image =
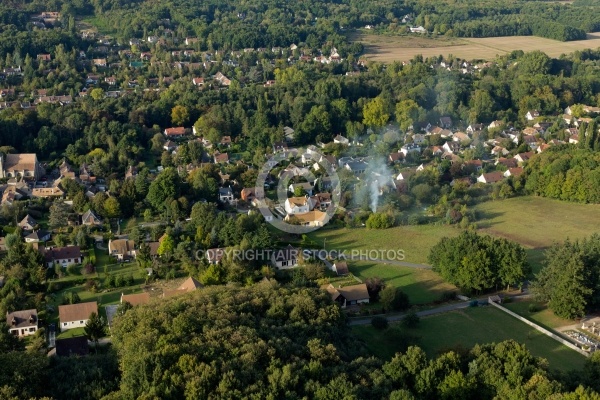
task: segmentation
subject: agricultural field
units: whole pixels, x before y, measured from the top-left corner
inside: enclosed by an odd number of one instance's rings
[[[417,337],[417,344],[424,349],[430,357],[456,347],[469,348],[477,344],[496,342],[512,339],[524,344],[533,355],[547,359],[551,368],[563,371],[582,368],[586,358],[525,324],[496,309],[487,306],[478,308],[473,308],[422,318],[417,328],[409,329],[401,328],[409,334]],[[370,352],[384,359],[390,359],[399,349],[398,344],[394,339],[394,335],[376,329],[369,325],[352,327],[353,332],[363,341]],[[398,329],[395,324],[390,329]]]
[[[409,36],[394,36],[372,35],[362,33],[353,35],[354,40],[364,44],[364,57],[370,60],[383,62],[406,61],[413,59],[417,55],[421,55],[425,58],[429,57],[454,55],[452,56],[470,60],[488,60],[500,55],[509,53],[515,50],[531,51],[540,50],[552,57],[558,57],[562,54],[566,54],[589,48],[594,49],[600,47],[600,33],[588,34],[588,40],[564,42],[533,36],[521,36],[482,38],[424,38]]]

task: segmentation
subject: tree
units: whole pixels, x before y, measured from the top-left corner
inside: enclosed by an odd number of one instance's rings
[[[405,310],[409,308],[410,304],[408,297],[401,289],[392,286],[388,286],[380,292],[380,301],[386,310],[387,311],[400,311]]]
[[[95,349],[97,354],[98,348],[97,350],[99,339],[105,336],[105,324],[103,318],[96,313],[92,312],[89,317],[84,328],[84,331],[87,338],[95,343]]]
[[[162,172],[160,173],[150,186],[147,197],[148,202],[157,210],[164,210],[169,203],[167,199],[175,199],[179,197],[180,189],[180,178],[175,169],[171,168],[167,168]]]
[[[158,255],[162,256],[168,254],[172,255],[175,248],[175,244],[174,240],[171,235],[165,234],[160,242],[160,244],[157,250]]]
[[[50,207],[50,211],[48,223],[51,229],[57,229],[66,226],[68,221],[69,209],[68,205],[61,201],[57,200],[52,203]]]
[[[383,127],[388,121],[390,117],[386,110],[387,106],[384,102],[383,97],[377,97],[366,103],[363,109],[363,123],[367,126],[376,127]]]
[[[403,100],[396,104],[395,110],[395,114],[396,120],[399,124],[401,130],[405,132],[407,131],[409,127],[420,120],[420,115],[425,111],[413,100],[407,99],[409,100]]]
[[[105,201],[103,206],[104,210],[104,216],[108,218],[117,218],[121,216],[121,211],[119,202],[116,197],[110,196]]]
[[[184,126],[188,123],[190,118],[190,114],[188,108],[184,106],[180,105],[176,105],[171,112],[171,120],[173,125],[178,126]]]
[[[95,88],[90,91],[90,96],[93,100],[98,101],[104,99],[105,95],[104,90],[101,88]]]

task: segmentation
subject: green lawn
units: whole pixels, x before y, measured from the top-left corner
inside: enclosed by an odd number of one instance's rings
[[[362,280],[371,277],[380,277],[389,285],[395,286],[401,288],[409,297],[412,304],[419,304],[430,303],[440,298],[443,292],[456,291],[456,287],[446,282],[436,273],[430,270],[413,268],[365,261],[349,261],[349,268],[351,272]]]
[[[577,322],[573,320],[568,320],[558,317],[545,305],[541,303],[530,301],[518,301],[516,302],[504,304],[505,307],[514,312],[547,328],[552,329],[574,324]],[[531,304],[535,304],[539,311],[533,312],[528,311]]]
[[[85,332],[83,327],[79,328],[77,328],[69,329],[65,331],[58,334],[56,338],[59,339],[64,339],[76,337],[85,335]]]
[[[332,229],[321,229],[308,234],[309,238],[320,246],[324,243],[327,250],[345,250],[349,256],[352,250],[404,250],[405,261],[413,263],[427,263],[427,258],[430,250],[441,238],[459,235],[460,230],[454,227],[445,225],[421,225],[419,226],[402,226],[381,230],[369,230],[365,228],[350,229],[346,228]]]
[[[459,346],[470,348],[476,344],[481,344],[513,339],[525,345],[533,355],[547,359],[551,368],[565,371],[582,368],[585,361],[585,357],[537,331],[529,326],[490,306],[478,308],[473,308],[422,318],[417,328],[408,330],[412,334],[418,336],[418,345],[425,350],[430,357],[436,356],[439,352]],[[398,349],[397,345],[391,341],[385,331],[379,331],[369,325],[352,328],[353,332],[364,342],[371,353],[383,359],[390,359]]]
[[[502,200],[485,202],[476,206],[476,211],[478,215],[478,224],[480,232],[502,237],[518,242],[528,249],[529,260],[535,273],[541,268],[540,262],[543,258],[543,250],[556,242],[563,242],[566,238],[579,239],[600,231],[598,224],[600,220],[600,205],[594,204],[583,204],[559,201],[540,197],[525,196]]]

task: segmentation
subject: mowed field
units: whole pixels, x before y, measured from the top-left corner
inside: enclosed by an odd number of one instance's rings
[[[531,51],[540,50],[552,57],[558,57],[562,54],[567,54],[576,51],[590,48],[595,49],[600,47],[600,33],[588,34],[588,40],[564,42],[533,36],[520,36],[485,38],[456,38],[452,39],[444,38],[437,39],[421,37],[405,36],[386,36],[365,34],[361,33],[350,36],[356,41],[363,43],[364,47],[364,57],[370,60],[383,62],[404,61],[410,60],[417,55],[421,55],[425,58],[429,57],[454,55],[452,56],[470,60],[488,60],[515,50]]]
[[[585,357],[548,337],[531,327],[490,306],[473,308],[422,318],[417,328],[405,330],[406,332],[417,337],[417,344],[431,357],[435,357],[439,352],[443,352],[456,347],[470,348],[475,345],[496,342],[513,339],[522,344],[535,356],[547,359],[551,368],[566,371],[577,369],[581,369],[585,361]],[[370,325],[352,327],[352,331],[360,338],[371,353],[383,359],[390,360],[399,349],[398,344],[393,340],[394,336],[382,331],[377,330]],[[394,325],[391,329],[397,329]]]

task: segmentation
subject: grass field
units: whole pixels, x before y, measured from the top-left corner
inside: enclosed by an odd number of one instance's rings
[[[585,357],[551,339],[525,324],[496,309],[489,307],[481,307],[452,312],[422,319],[417,328],[408,330],[411,334],[418,336],[418,345],[425,350],[430,357],[436,356],[439,352],[458,346],[470,348],[476,344],[481,344],[513,339],[524,344],[533,355],[547,359],[551,368],[566,371],[574,369],[579,369],[584,365]],[[365,343],[369,351],[380,358],[389,359],[395,354],[398,348],[396,344],[385,331],[378,331],[369,325],[352,328],[353,332]]]
[[[534,272],[538,271],[541,265],[544,250],[556,242],[563,242],[566,238],[579,239],[600,231],[598,224],[600,220],[600,205],[571,203],[539,197],[524,196],[500,201],[494,201],[483,203],[477,206],[479,232],[502,237],[518,242],[528,249],[529,260]]]
[[[418,40],[412,39],[412,36],[402,36],[394,37],[365,34],[353,34],[353,39],[364,44],[364,56],[368,59],[381,62],[404,61],[410,60],[419,54],[426,58],[442,55],[447,56],[451,54],[456,57],[472,60],[488,60],[515,50],[521,50],[525,51],[540,50],[552,57],[558,57],[562,54],[566,54],[579,50],[590,48],[594,49],[600,47],[600,34],[596,33],[588,34],[588,39],[580,41],[562,42],[549,39],[531,36],[521,36],[486,38],[464,38],[449,40],[445,38],[439,38],[440,42],[436,47],[433,43],[439,39],[422,38]]]
[[[544,304],[531,301],[518,301],[516,302],[504,304],[505,307],[514,312],[524,317],[525,318],[533,321],[544,327],[552,329],[574,324],[577,322],[573,320],[568,320],[558,317],[550,310]],[[528,311],[531,304],[535,304],[539,311],[533,312]]]
[[[430,303],[439,299],[444,292],[453,291],[457,291],[456,287],[442,280],[438,274],[430,270],[405,267],[394,265],[390,265],[365,261],[349,263],[352,273],[356,276],[363,280],[370,277],[379,277],[385,280],[386,284],[401,288],[409,297],[412,304],[421,304]]]

